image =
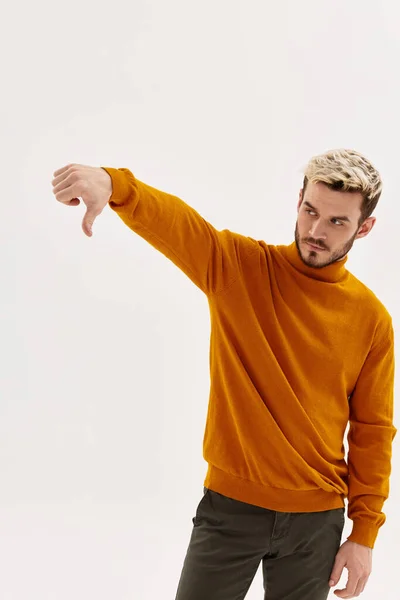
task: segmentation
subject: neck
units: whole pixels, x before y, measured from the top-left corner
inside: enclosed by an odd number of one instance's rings
[[[345,266],[348,258],[347,254],[343,257],[323,267],[316,267],[307,265],[301,257],[296,241],[293,241],[290,245],[284,246],[284,252],[285,256],[290,263],[296,270],[304,275],[313,279],[331,283],[340,282],[346,277],[348,272]]]

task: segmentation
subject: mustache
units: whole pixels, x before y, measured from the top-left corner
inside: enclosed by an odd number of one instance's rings
[[[317,247],[322,249],[326,249],[326,248],[317,243],[313,242],[315,241],[310,240],[306,240],[306,243],[308,243],[313,245]]]

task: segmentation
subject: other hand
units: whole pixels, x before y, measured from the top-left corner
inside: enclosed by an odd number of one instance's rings
[[[102,167],[94,167],[77,164],[70,164],[54,172],[55,179],[52,181],[53,189],[53,193],[58,201],[69,206],[76,206],[80,204],[79,196],[81,197],[87,208],[82,224],[82,228],[84,232],[88,237],[92,237],[92,229],[94,221],[101,213],[108,202],[112,194],[112,181],[110,175]]]
[[[347,599],[358,596],[363,592],[366,585],[372,569],[372,548],[347,540],[340,548],[336,556],[334,565],[329,584],[332,587],[337,584],[341,577],[344,566],[348,571],[348,581],[345,589],[333,591],[335,595],[340,598]]]

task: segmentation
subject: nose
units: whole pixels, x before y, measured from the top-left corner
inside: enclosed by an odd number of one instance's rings
[[[322,241],[326,239],[326,235],[323,232],[321,223],[314,222],[310,227],[309,231],[309,235],[312,239],[316,241],[320,240]]]

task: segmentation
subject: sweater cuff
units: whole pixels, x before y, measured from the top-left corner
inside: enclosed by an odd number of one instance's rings
[[[353,521],[353,527],[351,535],[347,539],[350,541],[373,548],[379,531],[379,528],[367,521],[358,519]]]
[[[132,194],[133,188],[136,188],[136,181],[134,175],[127,169],[119,169],[101,166],[101,168],[107,172],[112,180],[112,194],[108,202],[111,208],[124,205]]]

